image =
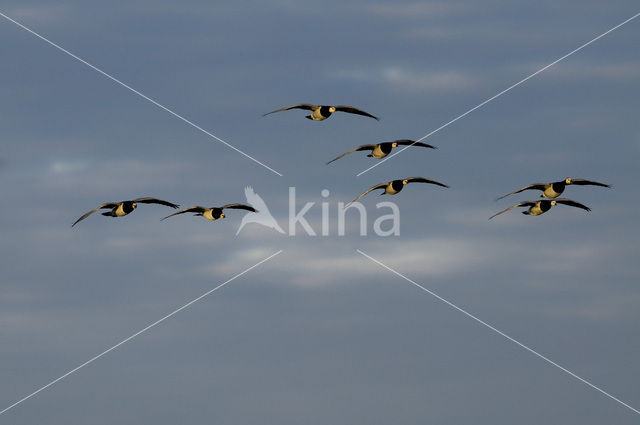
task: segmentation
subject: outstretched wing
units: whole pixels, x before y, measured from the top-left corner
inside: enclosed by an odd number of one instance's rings
[[[348,206],[349,205],[355,202],[373,190],[378,189],[384,188],[389,184],[387,183],[382,183],[372,187],[366,191],[350,202],[349,202]]]
[[[349,113],[356,114],[373,118],[377,120],[379,120],[379,118],[364,111],[351,106],[336,106],[336,111],[339,111]]]
[[[519,207],[526,206],[530,207],[535,205],[536,203],[537,202],[530,201],[526,201],[514,205],[503,210],[489,217],[489,220],[496,216],[508,211],[514,208]]]
[[[449,186],[439,182],[421,177],[413,177],[405,179],[409,182],[414,182],[427,183],[437,185],[443,187],[448,188]]]
[[[113,202],[109,203],[104,203],[83,215],[74,222],[71,227],[75,226],[76,224],[89,216],[100,209],[110,209],[114,208],[118,206],[118,203],[114,203]]]
[[[299,105],[295,105],[287,107],[286,107],[269,112],[262,115],[264,116],[278,112],[279,112],[292,109],[294,109],[313,110],[318,107],[316,105],[308,104],[297,104]]]
[[[592,210],[590,208],[584,205],[569,199],[565,198],[560,198],[562,199],[556,199],[556,202],[562,204],[579,208],[588,211]]]
[[[434,149],[437,149],[437,147],[422,142],[418,142],[407,139],[398,139],[400,140],[395,140],[395,143],[397,143],[397,145],[401,145],[416,146]]]
[[[170,217],[180,214],[191,212],[198,213],[203,213],[207,209],[201,206],[192,206],[194,207],[187,208],[174,213],[167,216],[161,219],[161,221],[162,221]]]
[[[599,182],[591,181],[583,179],[571,179],[571,184],[580,185],[594,185],[596,186],[607,187],[607,188],[612,187],[608,184],[600,183]]]
[[[134,200],[134,202],[138,203],[153,204],[159,204],[171,207],[175,209],[179,207],[179,204],[175,204],[170,202],[154,198],[148,197],[142,197],[144,198],[139,198]]]
[[[495,199],[495,201],[502,199],[510,195],[514,194],[519,193],[526,190],[539,190],[544,191],[548,186],[548,184],[542,183],[536,183],[524,187]]]
[[[376,145],[370,144],[366,144],[368,145],[362,145],[342,154],[328,162],[327,161],[327,165],[347,155],[356,151],[370,150],[374,149]]]
[[[231,204],[227,204],[219,208],[224,209],[242,209],[247,210],[252,212],[256,212],[258,211],[254,208],[250,206],[243,204],[238,203],[235,203]]]

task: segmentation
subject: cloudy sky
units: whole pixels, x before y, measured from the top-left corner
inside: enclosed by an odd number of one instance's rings
[[[0,180],[3,186],[0,228],[0,411],[190,301],[282,249],[282,253],[120,347],[1,415],[0,424],[228,423],[237,424],[445,424],[636,423],[640,415],[557,368],[359,254],[359,249],[633,407],[640,410],[640,267],[638,263],[640,180],[640,17],[425,140],[438,150],[413,148],[356,178],[375,161],[358,152],[327,166],[325,162],[357,145],[424,135],[639,12],[637,1],[374,1],[272,2],[3,0],[0,11],[281,173],[275,174],[60,51],[6,19],[0,17]],[[233,211],[216,223],[185,216],[159,222],[171,209],[145,204],[126,218],[112,219],[95,214],[72,229],[74,219],[103,202],[154,196],[188,206],[243,202],[246,185],[262,196],[280,225],[287,230],[289,187],[296,187],[296,209],[315,201],[306,219],[319,234],[322,220],[321,202],[327,202],[330,236],[285,235],[250,223],[236,236],[244,212]],[[362,200],[369,213],[368,236],[359,236],[356,214],[347,216],[347,237],[337,237],[337,207],[376,183],[420,175],[452,186],[411,185],[392,199],[401,210],[400,236],[382,238],[373,234],[373,220],[386,213],[373,193]],[[565,176],[607,182],[614,188],[569,187],[565,195],[592,208],[591,213],[560,205],[541,217],[526,217],[515,210],[488,221],[498,210],[538,195],[531,191],[496,202],[494,198],[530,183],[562,180]],[[264,112],[298,103],[357,105],[382,120],[339,114],[324,122],[307,121],[302,110],[261,117]]]

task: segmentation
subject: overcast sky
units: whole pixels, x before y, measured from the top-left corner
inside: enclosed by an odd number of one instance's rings
[[[282,253],[63,380],[1,415],[0,424],[170,424],[181,423],[278,424],[624,424],[640,422],[640,416],[357,253],[358,248],[635,408],[640,409],[640,271],[639,261],[640,157],[640,17],[425,140],[439,149],[411,148],[359,177],[375,161],[359,151],[327,166],[325,162],[360,144],[423,136],[640,11],[637,1],[363,1],[343,2],[77,1],[3,0],[0,11],[202,127],[284,175],[274,174],[0,16],[0,180],[2,184],[0,235],[0,411],[195,298],[278,251]],[[184,215],[160,222],[172,210],[158,205],[142,205],[128,217],[114,219],[95,214],[71,229],[78,216],[104,202],[153,196],[188,206],[243,202],[246,185],[261,195],[282,227],[288,230],[288,187],[296,187],[297,208],[316,201],[306,218],[319,234],[323,201],[328,203],[331,235],[310,237],[299,226],[295,237],[250,223],[236,236],[244,211],[232,211],[219,223]],[[533,191],[494,202],[495,198],[530,183],[562,180],[568,176],[610,183],[614,188],[568,187],[565,196],[592,207],[590,212],[559,205],[541,217],[524,216],[515,210],[488,221],[490,215],[515,203],[539,196]],[[369,213],[368,236],[359,236],[356,214],[348,215],[347,237],[337,237],[337,208],[376,183],[418,175],[449,184],[450,189],[415,184],[390,199],[371,194],[361,200]],[[323,122],[310,122],[299,109],[262,117],[265,112],[297,103],[354,105],[380,117],[381,121],[340,113]],[[392,200],[401,208],[400,236],[382,238],[373,234],[373,220],[390,211],[375,208],[380,200]]]

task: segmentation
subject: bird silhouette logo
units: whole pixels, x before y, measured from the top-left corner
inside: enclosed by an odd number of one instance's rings
[[[273,229],[284,235],[285,232],[279,225],[275,219],[271,214],[264,200],[255,192],[251,186],[247,186],[245,189],[245,196],[248,203],[257,210],[257,213],[244,215],[239,228],[236,233],[237,236],[244,226],[249,223],[256,223]]]

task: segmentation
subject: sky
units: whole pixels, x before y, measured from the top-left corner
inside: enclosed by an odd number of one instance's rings
[[[5,19],[0,17],[0,177],[3,201],[0,207],[0,411],[275,253],[281,253],[81,369],[0,415],[0,424],[212,423],[261,424],[515,423],[624,424],[640,422],[640,415],[360,254],[365,253],[632,407],[640,410],[640,278],[637,213],[640,208],[640,97],[640,20],[634,20],[424,140],[439,149],[411,148],[357,177],[376,161],[356,152],[328,166],[324,163],[355,146],[403,138],[418,139],[639,12],[635,1],[367,1],[340,2],[78,1],[4,0],[0,11],[282,174],[277,175]],[[316,202],[305,217],[318,234],[326,201],[330,235],[310,237],[298,226],[295,237],[250,223],[236,236],[244,211],[233,211],[216,223],[184,215],[160,222],[172,209],[144,204],[128,217],[114,219],[94,214],[71,229],[78,216],[102,203],[151,196],[189,206],[243,202],[246,185],[261,196],[280,225],[288,231],[289,187],[295,187],[297,212],[308,202]],[[559,205],[540,217],[527,217],[514,210],[488,221],[487,217],[515,203],[537,198],[538,192],[521,193],[496,202],[495,198],[530,183],[558,181],[570,176],[609,183],[613,188],[569,187],[564,196],[590,206],[591,212]],[[363,197],[369,218],[367,236],[359,235],[356,215],[347,215],[347,236],[337,235],[338,202],[347,202],[376,183],[419,175],[451,186],[411,185],[394,197]],[[262,117],[265,112],[299,103],[354,105],[380,117],[380,121],[340,113],[321,123],[305,120],[306,111],[294,110]],[[400,236],[380,237],[373,232],[373,220],[389,212],[375,207],[382,200],[395,202],[400,210]]]

